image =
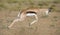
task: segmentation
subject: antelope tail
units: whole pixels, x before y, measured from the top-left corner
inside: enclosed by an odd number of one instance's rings
[[[26,20],[25,19],[26,17],[27,16],[22,13],[20,16],[20,21]]]
[[[25,17],[24,13],[21,13],[19,12],[16,19],[19,19],[19,21],[23,21],[24,20],[26,16]]]

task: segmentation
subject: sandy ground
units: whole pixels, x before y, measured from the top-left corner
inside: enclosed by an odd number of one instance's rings
[[[35,18],[33,17],[27,17],[24,21],[20,22],[16,22],[12,27],[10,30],[8,27],[16,17],[18,13],[17,11],[11,11],[13,12],[4,11],[6,12],[3,11],[1,12],[0,13],[0,35],[60,35],[60,12],[51,12],[48,17],[44,16],[42,16],[38,15],[39,20],[37,20],[39,21],[34,24],[30,26],[29,27],[29,23],[33,21]]]

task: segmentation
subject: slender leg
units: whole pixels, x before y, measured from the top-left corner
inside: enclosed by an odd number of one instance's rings
[[[37,19],[32,22],[31,21],[31,25],[38,21],[38,18],[36,14],[34,15],[35,17]]]
[[[16,18],[8,27],[11,28],[15,22],[16,22],[20,21],[19,17],[20,19],[20,11],[17,16],[17,20]]]
[[[11,28],[15,22],[21,21],[19,20],[21,19],[16,19],[7,27]]]

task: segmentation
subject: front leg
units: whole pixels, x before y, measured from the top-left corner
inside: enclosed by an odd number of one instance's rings
[[[32,22],[31,21],[31,25],[38,21],[38,16],[36,14],[34,15],[35,17],[37,19]]]

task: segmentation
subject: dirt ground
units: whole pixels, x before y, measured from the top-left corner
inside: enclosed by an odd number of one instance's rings
[[[4,11],[6,12],[3,11],[1,12],[0,13],[0,35],[60,35],[60,12],[52,12],[48,15],[50,16],[45,17],[47,16],[42,16],[38,15],[39,20],[37,20],[39,21],[34,24],[30,26],[29,27],[29,23],[33,21],[35,18],[33,17],[27,17],[24,21],[20,22],[16,22],[12,27],[10,30],[8,27],[16,17],[18,13],[17,11],[10,11],[12,12]]]
[[[34,24],[30,26],[29,27],[29,23],[30,23],[36,18],[32,17],[27,17],[24,21],[20,22],[16,22],[12,27],[10,30],[8,27],[17,16],[17,15],[19,11],[12,11],[4,10],[0,11],[0,35],[60,35],[60,3],[58,4],[56,4],[57,9],[56,7],[55,9],[59,10],[59,12],[55,11],[50,13],[49,16],[42,16],[38,15],[39,20]],[[14,7],[14,6],[13,5],[13,7]],[[12,7],[11,6],[11,8],[12,8]]]

